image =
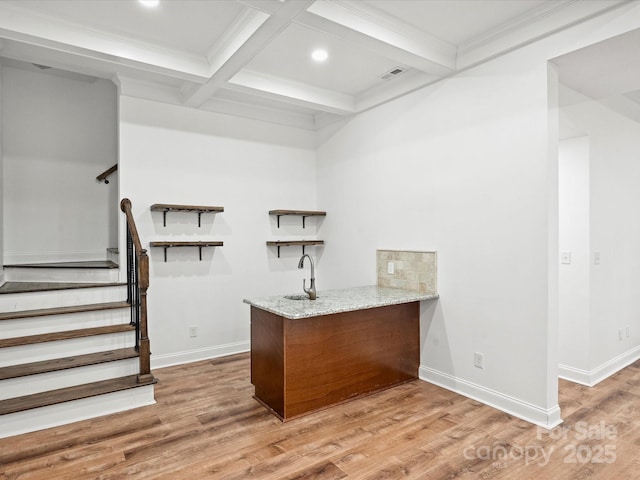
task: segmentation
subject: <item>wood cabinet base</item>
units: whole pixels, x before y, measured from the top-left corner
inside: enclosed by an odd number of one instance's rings
[[[400,384],[417,378],[419,359],[419,301],[403,304],[301,319],[289,319],[251,306],[251,380],[255,388],[255,397],[283,421],[319,410],[341,402]]]

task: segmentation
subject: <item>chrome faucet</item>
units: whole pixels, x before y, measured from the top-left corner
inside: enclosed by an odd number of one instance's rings
[[[314,271],[314,264],[312,258],[308,254],[304,254],[300,259],[298,264],[298,268],[301,269],[304,267],[304,261],[305,257],[309,258],[311,268],[311,272],[310,287],[306,289],[306,279],[303,279],[303,288],[304,292],[308,294],[310,300],[315,300],[316,298],[315,276]]]

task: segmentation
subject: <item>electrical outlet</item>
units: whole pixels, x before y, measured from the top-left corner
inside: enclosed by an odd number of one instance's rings
[[[197,328],[197,326],[190,326],[189,329],[189,333],[190,337],[197,337],[198,333]]]
[[[571,252],[562,252],[561,255],[561,263],[564,264],[571,264]]]
[[[395,266],[393,262],[388,262],[387,269],[388,274],[394,274],[395,272]]]
[[[484,367],[484,356],[482,353],[476,352],[474,354],[474,366],[477,368],[483,369]]]

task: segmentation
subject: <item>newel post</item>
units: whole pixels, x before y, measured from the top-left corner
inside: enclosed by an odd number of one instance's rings
[[[150,366],[150,344],[148,336],[147,307],[147,291],[149,284],[149,259],[145,249],[143,249],[138,257],[139,275],[140,307],[140,342],[139,349],[140,371],[138,378],[138,383],[147,383],[153,379]]]

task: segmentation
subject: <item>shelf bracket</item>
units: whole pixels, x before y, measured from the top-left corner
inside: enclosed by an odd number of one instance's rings
[[[280,219],[281,215],[277,215],[277,228],[280,228]]]
[[[166,219],[167,213],[166,209],[163,213],[163,226],[166,227]],[[166,248],[165,250],[165,257],[166,255]],[[165,260],[166,262],[166,257]]]
[[[204,247],[200,246],[199,247],[199,261],[202,261],[202,248]]]
[[[169,248],[165,246],[164,249],[164,261],[166,264],[167,260],[167,248]]]
[[[305,227],[305,221],[307,217],[308,216],[302,216],[302,224],[304,230]],[[303,255],[304,253],[304,245],[303,247]]]
[[[202,213],[200,210],[198,213],[198,226],[200,229],[201,225],[201,217]]]
[[[277,247],[277,257],[280,258],[280,250],[281,246],[279,244]]]

